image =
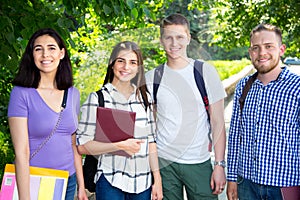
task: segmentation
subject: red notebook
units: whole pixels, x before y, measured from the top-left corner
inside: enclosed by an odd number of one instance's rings
[[[300,200],[300,186],[294,186],[290,187],[285,187],[281,188],[281,192],[282,194],[283,200]]]
[[[97,110],[96,131],[95,138],[96,141],[109,143],[112,142],[117,142],[125,140],[130,138],[134,138],[134,132],[136,113],[134,112],[108,108],[102,107],[98,107]],[[125,156],[129,157],[129,153],[128,155],[125,151],[119,151],[109,153],[111,154]]]

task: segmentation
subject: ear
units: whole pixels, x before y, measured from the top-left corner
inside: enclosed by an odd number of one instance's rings
[[[191,36],[192,35],[188,34],[188,40],[187,45],[189,45],[191,41]]]
[[[60,59],[62,60],[64,58],[65,54],[65,50],[66,49],[62,48],[60,54]]]
[[[286,48],[286,45],[284,44],[283,43],[280,47],[280,56],[283,56],[285,52]]]

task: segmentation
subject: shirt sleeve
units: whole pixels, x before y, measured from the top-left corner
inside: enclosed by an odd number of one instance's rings
[[[98,98],[97,93],[94,92],[90,93],[87,99],[83,104],[80,109],[81,114],[79,123],[78,128],[76,132],[77,141],[77,145],[82,145],[89,141],[93,140],[95,135],[96,127],[96,116],[98,104]]]
[[[212,104],[226,97],[227,95],[221,80],[217,71],[214,66],[213,66],[206,62],[204,62],[203,67],[203,77],[205,84],[206,89],[209,100],[209,104]]]
[[[14,87],[11,92],[10,97],[10,99],[8,107],[8,114],[7,112],[8,117],[28,117],[28,102],[26,96],[25,89],[24,89],[21,87]]]
[[[80,112],[80,94],[77,88],[74,87],[74,91],[73,95],[74,93],[75,107],[77,116],[79,116]]]
[[[230,125],[228,143],[228,152],[227,159],[228,165],[227,180],[230,181],[236,182],[237,181],[238,169],[239,149],[240,141],[240,110],[239,99],[241,95],[243,86],[242,86],[245,81],[242,79],[237,85],[234,95],[232,115]]]

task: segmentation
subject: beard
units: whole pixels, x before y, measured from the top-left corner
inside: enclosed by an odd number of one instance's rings
[[[263,74],[265,74],[271,71],[276,68],[279,64],[280,60],[280,55],[278,58],[274,59],[270,59],[269,63],[267,64],[258,64],[255,62],[253,62],[253,65],[258,72],[258,73]]]

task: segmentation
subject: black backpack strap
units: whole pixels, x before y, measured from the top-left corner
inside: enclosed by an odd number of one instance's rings
[[[99,107],[104,107],[104,97],[101,89],[97,91],[96,92],[98,96],[98,101]]]
[[[157,93],[162,77],[164,70],[164,66],[163,64],[159,66],[155,69],[154,74],[153,90],[153,96],[154,104],[158,103],[157,102]]]
[[[194,68],[194,76],[198,89],[200,93],[205,106],[206,111],[208,116],[208,120],[210,121],[210,116],[208,110],[209,106],[209,102],[207,93],[205,87],[205,85],[203,77],[203,62],[196,60],[195,59]]]
[[[83,166],[83,173],[85,188],[89,190],[89,192],[95,192],[96,185],[94,182],[94,177],[97,172],[98,159],[92,155],[86,155],[85,160]],[[96,91],[96,92],[98,96],[98,103],[100,107],[104,107],[104,98],[103,93],[101,88],[100,90]]]
[[[205,86],[205,83],[203,77],[203,62],[199,61],[200,60],[195,60],[194,67],[194,76],[196,83],[197,86],[200,93],[205,106],[205,108],[208,118],[208,122],[210,123],[209,105],[209,101],[207,93]],[[212,144],[211,131],[209,131],[208,134],[209,144],[208,149],[211,153],[212,149]]]
[[[239,99],[240,109],[242,115],[242,112],[244,105],[247,94],[255,80],[256,80],[258,74],[257,72],[255,73],[250,77],[246,83],[246,84],[243,89],[241,97]]]

